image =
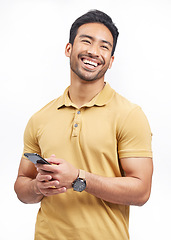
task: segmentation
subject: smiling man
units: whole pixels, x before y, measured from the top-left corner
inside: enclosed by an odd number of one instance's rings
[[[73,73],[81,79],[87,81],[91,81],[99,79],[104,79],[104,75],[108,68],[110,68],[115,57],[111,55],[113,44],[113,37],[110,31],[106,26],[99,23],[89,23],[81,26],[79,28],[73,44],[67,44],[66,51],[66,56],[70,57],[71,69]],[[75,80],[75,75],[74,78]]]
[[[94,10],[85,14],[76,20],[71,27],[69,43],[66,45],[65,54],[70,59],[71,83],[62,96],[52,101],[31,117],[25,130],[24,139],[24,149],[15,186],[15,190],[20,200],[25,203],[35,203],[42,202],[37,218],[35,233],[35,240],[90,240],[105,240],[125,240],[129,239],[129,205],[141,206],[148,200],[150,195],[153,169],[151,145],[151,131],[147,120],[140,107],[132,103],[117,93],[103,80],[107,70],[112,67],[114,56],[113,56],[119,32],[109,16],[99,10]],[[30,153],[37,153],[46,159],[50,164],[39,164],[35,165],[24,157],[25,152]]]

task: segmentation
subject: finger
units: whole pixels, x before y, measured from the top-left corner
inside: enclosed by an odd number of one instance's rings
[[[48,171],[37,168],[37,172],[41,174],[42,175],[50,175],[54,172],[51,171]]]
[[[51,191],[48,190],[55,189],[56,189],[59,184],[59,182],[55,181],[55,182],[53,181],[51,182],[37,182],[37,187],[40,193],[44,195],[47,195],[47,193],[51,194]]]
[[[41,189],[55,188],[59,188],[59,182],[55,180],[55,181],[41,182]]]
[[[54,154],[49,157],[51,158],[48,158],[48,162],[55,165],[59,165],[59,164],[63,163],[64,160],[62,159],[56,158],[56,156]]]
[[[41,173],[42,174],[47,174],[47,172],[54,172],[55,170],[54,165],[52,166],[53,165],[43,164],[36,164],[37,171]]]
[[[52,176],[50,175],[43,175],[39,173],[38,174],[36,178],[38,181],[42,182],[46,181],[50,181],[52,178]]]
[[[53,189],[55,188],[50,188],[43,190],[42,191],[43,195],[46,196],[56,195],[59,194],[64,193],[68,190],[64,187],[58,189],[57,188]]]

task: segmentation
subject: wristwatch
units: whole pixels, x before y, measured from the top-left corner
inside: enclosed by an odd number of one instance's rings
[[[79,192],[83,192],[81,191],[85,190],[86,186],[85,171],[80,169],[79,172],[78,178],[75,180],[74,181],[72,184],[73,190]]]

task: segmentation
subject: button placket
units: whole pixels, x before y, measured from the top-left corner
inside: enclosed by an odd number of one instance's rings
[[[74,119],[73,124],[73,129],[72,136],[76,137],[77,136],[78,136],[80,129],[80,120],[81,116],[79,115],[81,115],[81,111],[80,110],[76,110]]]

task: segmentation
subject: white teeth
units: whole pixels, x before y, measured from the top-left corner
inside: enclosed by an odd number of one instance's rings
[[[89,60],[85,59],[82,61],[86,64],[89,64],[94,66],[97,67],[99,65],[95,62],[93,62]]]

